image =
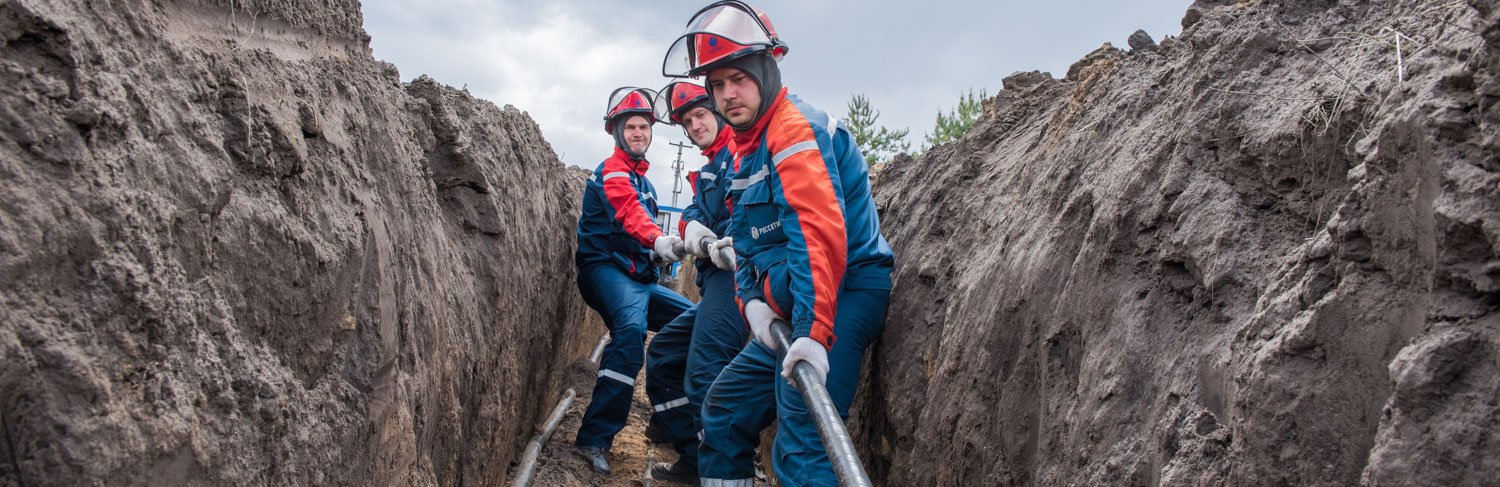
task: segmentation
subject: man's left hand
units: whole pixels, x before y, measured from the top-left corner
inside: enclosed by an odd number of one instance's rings
[[[782,364],[782,376],[793,386],[797,386],[793,373],[796,363],[804,361],[811,365],[815,372],[815,379],[818,383],[826,385],[827,375],[829,368],[827,352],[823,345],[805,336],[794,341],[786,354]]]

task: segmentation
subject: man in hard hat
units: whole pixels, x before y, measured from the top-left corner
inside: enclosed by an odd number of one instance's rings
[[[654,93],[646,89],[624,87],[611,94],[605,113],[605,130],[615,138],[614,153],[596,168],[585,189],[577,232],[578,249],[575,258],[580,293],[588,305],[601,315],[612,337],[601,358],[593,394],[575,441],[576,450],[596,471],[607,474],[610,470],[607,457],[615,436],[625,425],[630,409],[635,378],[643,364],[645,332],[657,330],[689,308],[692,302],[658,284],[652,254],[670,262],[680,259],[673,247],[682,243],[679,238],[665,234],[652,218],[657,210],[655,190],[646,175],[649,164],[644,155],[652,139]],[[648,390],[655,386],[648,381]]]
[[[668,53],[663,71],[668,76],[704,76],[717,110],[735,131],[736,168],[730,185],[731,211],[730,237],[713,244],[715,248],[731,245],[737,255],[736,292],[755,341],[726,366],[709,391],[703,410],[704,439],[699,447],[700,474],[705,485],[753,485],[753,454],[761,431],[774,417],[778,422],[773,462],[784,485],[837,485],[830,462],[800,391],[785,380],[794,366],[805,361],[825,384],[840,414],[846,416],[860,373],[862,353],[883,329],[891,282],[893,252],[879,230],[878,216],[870,191],[867,166],[848,130],[827,114],[786,93],[777,63],[788,50],[764,14],[740,1],[721,1],[700,10]],[[791,342],[783,360],[776,360],[770,325],[777,318],[791,323]]]
[[[657,424],[679,455],[678,462],[653,465],[651,478],[689,483],[698,483],[697,456],[701,418],[699,412],[708,389],[721,370],[746,344],[749,332],[735,300],[733,262],[725,258],[730,252],[709,253],[705,242],[714,242],[728,230],[729,209],[726,203],[728,172],[732,158],[731,144],[732,132],[712,110],[712,102],[703,86],[684,81],[675,81],[659,92],[655,105],[657,117],[662,122],[681,126],[688,137],[709,161],[700,170],[689,173],[688,179],[694,191],[692,202],[685,208],[679,227],[687,251],[696,255],[697,279],[702,298],[694,307],[664,327],[656,334],[648,351],[648,381],[654,384],[678,382],[684,386],[660,397],[653,397],[653,423]]]

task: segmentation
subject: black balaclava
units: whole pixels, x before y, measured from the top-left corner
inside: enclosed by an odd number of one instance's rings
[[[628,113],[617,116],[613,124],[613,128],[611,132],[614,138],[615,145],[633,160],[643,160],[645,153],[634,153],[625,142],[623,135],[624,128],[629,118],[637,116],[643,117],[649,122],[653,121],[650,115],[639,113]],[[647,150],[649,150],[650,143],[648,141]]]
[[[761,51],[756,53],[744,56],[729,62],[724,66],[741,70],[755,80],[759,88],[761,99],[761,105],[756,117],[743,127],[730,124],[737,131],[743,131],[751,129],[762,117],[766,116],[782,86],[781,77],[779,67],[769,51]]]
[[[695,108],[700,107],[706,108],[713,115],[716,122],[716,130],[720,131],[726,126],[726,121],[720,113],[716,110],[711,93],[709,95],[684,107],[678,108],[679,117],[684,116]],[[691,140],[688,130],[685,120],[677,120],[677,125],[681,126],[684,133]]]

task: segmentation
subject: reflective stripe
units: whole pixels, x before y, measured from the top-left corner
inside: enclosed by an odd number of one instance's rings
[[[597,376],[600,377],[605,377],[616,380],[625,384],[633,387],[635,380],[634,378],[625,376],[626,375],[607,369],[599,369]]]
[[[787,158],[798,153],[809,150],[815,150],[818,148],[816,142],[811,140],[798,143],[784,149],[773,156],[772,161],[773,166],[778,165]]]
[[[625,172],[612,172],[603,175],[600,181],[605,181],[611,179],[620,177],[624,177],[628,178],[629,174]]]
[[[701,442],[704,438],[704,431],[700,429],[697,433],[697,439]]]
[[[701,483],[702,487],[754,487],[754,478],[740,479],[718,479],[702,478]]]
[[[737,191],[742,190],[751,185],[758,183],[769,175],[769,169],[766,167],[762,167],[759,171],[744,179],[736,179],[731,182],[731,190]]]
[[[839,119],[838,119],[830,114],[826,114],[828,118],[826,126],[828,132],[831,138],[835,134]]]
[[[717,176],[713,173],[709,172],[699,172],[699,179],[712,180],[716,180]]]
[[[685,396],[678,399],[655,405],[653,410],[656,412],[661,412],[688,404],[688,400]]]

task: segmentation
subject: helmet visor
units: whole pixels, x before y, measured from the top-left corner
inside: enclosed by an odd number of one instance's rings
[[[656,96],[653,91],[645,88],[623,87],[614,91],[611,95],[606,109],[605,120],[609,120],[621,114],[635,112],[643,113],[649,116],[653,116],[652,99]]]
[[[756,16],[735,3],[713,5],[701,11],[690,20],[683,34],[674,43],[669,50],[663,64],[663,75],[671,77],[689,77],[695,71],[744,51],[772,48],[775,44],[766,28]]]
[[[735,4],[721,4],[701,11],[689,21],[684,33],[702,32],[715,34],[741,44],[771,44],[771,39],[765,28],[755,15]]]
[[[683,109],[693,103],[707,97],[707,91],[698,84],[685,81],[677,81],[669,84],[660,91],[654,103],[655,115],[658,121],[673,125],[681,123],[677,119]]]
[[[676,125],[670,116],[670,103],[671,91],[673,91],[673,85],[669,85],[659,92],[653,104],[654,111],[653,115],[658,121],[672,125]]]

